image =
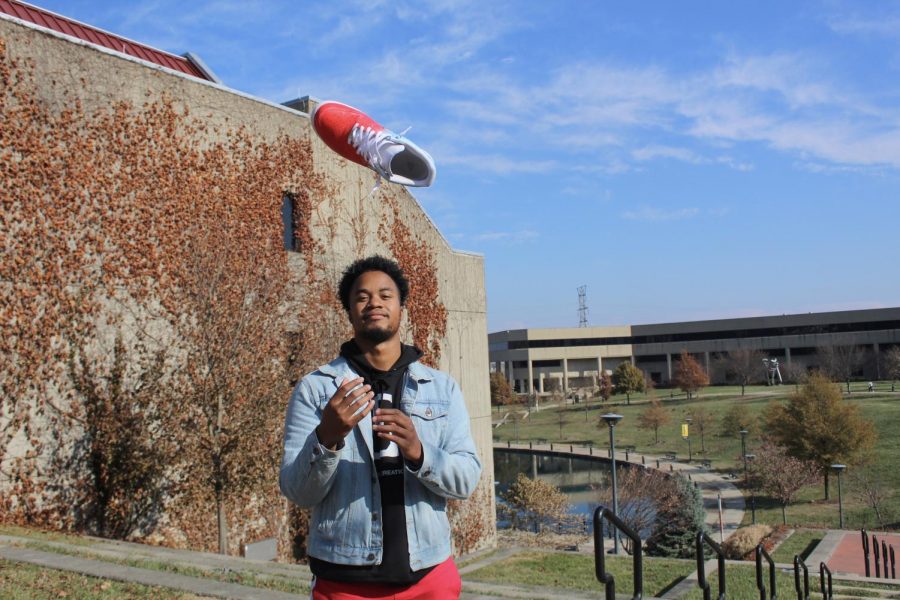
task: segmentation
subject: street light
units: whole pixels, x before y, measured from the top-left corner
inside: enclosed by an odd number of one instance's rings
[[[750,497],[751,517],[751,523],[755,525],[756,524],[755,509],[755,494],[751,491]],[[745,474],[746,478],[746,466],[748,460],[752,460],[756,458],[755,454],[744,454]]]
[[[692,422],[692,417],[687,416],[684,420],[686,425],[685,432],[687,435],[684,436],[688,443],[689,449],[689,456],[688,463],[692,462],[692,449],[691,442],[690,431],[689,427]]]
[[[617,484],[616,475],[615,441],[614,434],[614,429],[617,423],[622,420],[623,416],[615,413],[602,414],[601,417],[609,427],[610,439],[611,463],[612,490],[613,510],[613,515],[619,516],[618,511]],[[618,530],[614,527],[613,540],[613,554],[619,554],[618,543]]]
[[[844,518],[842,500],[841,475],[842,471],[847,467],[843,464],[832,464],[831,467],[837,474],[838,480],[839,511],[839,518],[840,528],[843,529],[844,527]]]
[[[746,437],[748,433],[747,429],[743,429],[739,431],[741,438],[741,454],[743,458],[744,470],[744,479],[745,487],[748,483],[748,475],[746,455]]]

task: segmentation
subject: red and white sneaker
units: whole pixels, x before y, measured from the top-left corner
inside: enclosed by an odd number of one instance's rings
[[[331,149],[349,160],[371,168],[387,181],[413,187],[426,187],[432,185],[436,172],[434,162],[430,155],[408,139],[385,128],[358,109],[341,103],[328,101],[318,105],[311,115],[314,130]]]

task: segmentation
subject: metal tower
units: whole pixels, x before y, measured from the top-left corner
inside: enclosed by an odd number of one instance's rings
[[[588,327],[588,316],[587,318],[588,309],[586,302],[586,284],[577,288],[579,299],[579,327]]]

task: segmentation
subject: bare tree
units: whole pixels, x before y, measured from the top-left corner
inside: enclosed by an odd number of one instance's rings
[[[890,501],[894,494],[894,490],[890,487],[884,485],[882,477],[876,476],[871,467],[855,470],[851,474],[851,479],[855,485],[853,487],[859,499],[873,509],[879,527],[883,528],[887,526],[890,516],[886,512],[891,505]]]
[[[701,440],[701,452],[706,453],[705,442],[705,434],[713,425],[715,419],[712,413],[704,407],[694,407],[689,410],[688,413],[692,420],[692,424],[699,432]]]
[[[285,302],[285,283],[273,265],[278,264],[264,253],[233,243],[230,230],[210,225],[208,230],[198,228],[180,278],[181,286],[176,290],[178,314],[171,316],[176,339],[172,343],[173,353],[181,357],[181,367],[175,378],[178,393],[175,400],[181,408],[179,433],[185,476],[197,482],[206,482],[206,487],[196,487],[188,503],[199,507],[211,502],[216,513],[219,553],[228,553],[229,547],[228,506],[268,492],[274,493],[273,476],[278,464],[283,415],[272,407],[282,406],[289,392],[283,359],[285,351],[284,321],[277,308]]]
[[[725,371],[726,377],[735,381],[742,387],[741,395],[745,395],[745,386],[760,380],[764,372],[763,359],[767,357],[762,351],[747,349],[737,349],[730,352],[719,360],[720,367]]]
[[[813,461],[800,459],[789,455],[786,448],[767,441],[762,444],[756,451],[756,459],[752,464],[752,480],[756,487],[769,496],[779,501],[782,508],[783,523],[786,524],[786,507],[795,500],[800,491],[805,487],[819,480],[820,476],[817,464]]]
[[[673,511],[680,500],[675,480],[660,471],[633,467],[618,469],[617,478],[617,492],[619,515],[628,526],[645,538],[656,528],[660,515]],[[612,504],[611,487],[606,487],[599,493],[599,500],[608,505]],[[630,551],[630,541],[626,541],[626,550]]]
[[[895,392],[896,381],[900,376],[900,346],[894,346],[884,353],[883,360],[883,365],[887,376],[891,378],[892,382],[892,386],[891,390]]]
[[[795,390],[798,390],[800,385],[801,385],[805,382],[808,375],[807,369],[797,362],[795,361],[790,361],[780,368],[784,381],[795,385]]]
[[[861,367],[865,359],[865,351],[858,346],[849,345],[847,346],[823,346],[818,349],[817,356],[821,366],[825,372],[832,380],[846,382],[847,394],[851,393],[850,380]]]
[[[655,443],[659,445],[658,429],[668,424],[671,420],[671,414],[663,407],[658,399],[653,399],[648,407],[642,411],[638,418],[638,427],[642,429],[653,429],[655,436]]]

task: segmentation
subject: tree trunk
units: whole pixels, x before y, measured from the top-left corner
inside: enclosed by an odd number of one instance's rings
[[[745,384],[743,383],[741,384],[742,390],[741,395],[744,396],[745,394]]]
[[[225,504],[221,493],[217,491],[216,507],[217,511],[218,533],[219,554],[227,555],[228,551],[228,543],[227,520],[225,510]]]
[[[829,492],[829,473],[827,467],[824,472],[824,483],[825,499],[826,501],[830,499]]]
[[[783,525],[786,525],[786,505],[784,502],[782,505],[782,509]]]

